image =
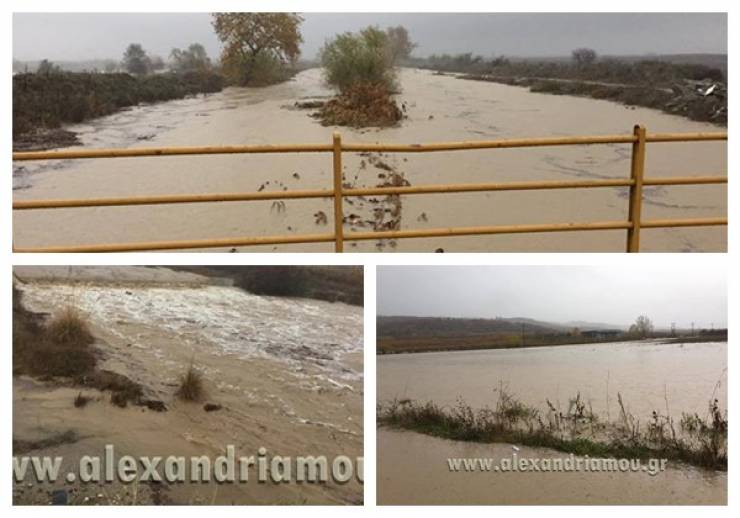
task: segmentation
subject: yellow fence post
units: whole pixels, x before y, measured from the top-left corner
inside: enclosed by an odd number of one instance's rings
[[[634,135],[636,139],[633,143],[632,151],[631,170],[631,178],[633,182],[630,188],[628,219],[631,225],[627,233],[627,238],[626,251],[631,253],[640,251],[640,237],[641,215],[645,158],[646,136],[646,129],[640,125],[634,126]]]
[[[334,209],[335,243],[335,252],[343,252],[343,200],[342,155],[342,151],[341,136],[339,132],[333,132],[333,177]]]

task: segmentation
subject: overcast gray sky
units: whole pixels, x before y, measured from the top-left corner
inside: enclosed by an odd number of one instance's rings
[[[567,56],[574,47],[589,46],[603,54],[688,53],[727,53],[727,18],[725,14],[604,13],[556,14],[533,13],[485,14],[334,13],[307,13],[302,28],[304,37],[303,56],[312,59],[326,39],[337,33],[356,30],[373,23],[383,27],[400,24],[408,28],[413,40],[418,43],[417,55],[424,56],[434,53],[474,52],[486,56],[503,54],[513,56]],[[164,14],[154,13],[108,13],[104,14],[64,13],[20,13],[13,16],[13,57],[22,60],[50,59],[55,60],[119,59],[128,43],[140,43],[151,53],[167,57],[173,47],[185,47],[194,41],[204,44],[211,56],[218,56],[220,45],[210,26],[210,15],[205,13]]]
[[[673,321],[680,328],[695,322],[698,327],[727,327],[727,300],[726,271],[722,268],[674,266],[666,265],[658,268],[622,266],[617,267],[563,266],[379,266],[377,273],[377,314],[383,315],[462,317],[526,317],[553,322],[584,321],[623,325],[631,324],[639,314],[647,314],[658,327],[668,327]]]

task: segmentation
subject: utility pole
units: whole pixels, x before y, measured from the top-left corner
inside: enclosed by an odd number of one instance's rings
[[[676,336],[676,324],[677,323],[673,322],[671,324],[671,336],[674,337]]]
[[[695,324],[693,321],[691,324],[691,336],[694,336],[695,334]]]

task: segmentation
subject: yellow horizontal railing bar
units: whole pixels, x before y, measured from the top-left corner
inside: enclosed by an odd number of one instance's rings
[[[713,184],[725,184],[729,182],[726,176],[697,176],[695,177],[677,177],[655,178],[647,178],[643,179],[643,185],[690,185]]]
[[[326,152],[332,151],[332,146],[328,144],[287,144],[285,145],[258,145],[216,146],[182,147],[111,149],[94,149],[55,151],[13,152],[13,161],[46,160],[73,159],[110,158],[161,156],[196,155],[237,154],[290,153],[303,153]]]
[[[345,241],[362,240],[395,239],[477,235],[556,232],[573,231],[590,231],[624,229],[629,229],[633,225],[627,221],[605,221],[607,222],[542,224],[526,225],[514,225],[479,227],[459,227],[413,230],[354,232],[346,233]],[[727,225],[727,218],[698,218],[696,219],[657,220],[642,221],[640,225],[644,228],[707,226]]]
[[[627,221],[606,221],[604,222],[570,223],[536,224],[485,226],[440,228],[405,230],[354,232],[345,233],[345,240],[350,241],[388,239],[420,238],[499,234],[538,233],[549,232],[584,231],[612,230],[627,229],[631,227],[631,223]]]
[[[402,195],[417,194],[450,193],[497,191],[540,190],[578,188],[596,188],[626,186],[632,185],[633,181],[629,179],[608,179],[604,180],[564,181],[541,181],[473,184],[447,184],[389,187],[373,187],[344,189],[342,193],[344,197],[357,196],[384,195],[398,194]]]
[[[133,243],[60,246],[32,247],[14,247],[13,251],[19,253],[90,253],[113,252],[126,252],[187,249],[197,249],[282,244],[293,244],[334,242],[334,234],[303,234],[305,235],[283,236],[242,237],[196,240],[164,241],[142,242]]]
[[[728,139],[727,132],[696,132],[692,133],[646,133],[646,142],[650,143],[651,142],[657,143],[662,142],[686,142],[709,141],[725,141]]]
[[[445,142],[422,144],[397,144],[375,143],[350,143],[342,145],[342,150],[349,152],[404,152],[411,153],[465,150],[534,147],[580,145],[622,143],[631,143],[635,141],[634,135],[627,135],[617,135],[539,138],[511,139],[488,141]]]
[[[719,218],[706,218],[684,219],[670,219],[648,220],[642,220],[640,224],[642,228],[660,228],[683,227],[717,226],[728,225],[728,218]]]
[[[193,155],[268,153],[293,153],[330,152],[334,149],[331,144],[278,144],[273,145],[204,146],[194,147],[135,148],[127,149],[97,149],[49,151],[13,152],[13,161],[76,159]],[[476,141],[444,142],[421,144],[355,143],[342,144],[341,150],[348,152],[425,152],[484,149],[602,144],[623,143],[634,143],[636,138],[633,134],[617,135],[509,139],[489,141]],[[646,135],[646,142],[681,142],[727,140],[727,132],[709,132],[707,133],[655,133]]]
[[[251,201],[263,201],[289,199],[302,199],[331,198],[335,193],[330,189],[266,192],[194,194],[78,199],[21,200],[13,202],[13,210],[22,210],[143,205]],[[342,196],[346,197],[380,195],[399,195],[503,191],[617,187],[634,185],[632,179],[605,179],[602,180],[544,181],[472,184],[447,184],[391,187],[351,188],[342,190]],[[682,185],[715,184],[727,183],[727,176],[705,176],[703,177],[678,177],[647,179],[643,181],[644,185]]]
[[[313,144],[309,145],[297,144],[280,145],[211,146],[199,147],[136,148],[126,149],[98,149],[55,151],[13,152],[13,161],[136,157],[192,155],[265,153],[318,152],[329,152],[333,150],[332,145]],[[568,137],[516,139],[488,141],[455,142],[423,144],[386,144],[382,143],[370,144],[356,143],[342,144],[341,151],[354,152],[371,151],[402,152],[449,151],[454,150],[573,145],[617,143],[630,143],[634,141],[634,135],[609,135],[603,136]]]
[[[120,244],[110,244],[14,248],[16,253],[74,253],[121,252],[228,247],[277,244],[334,242],[334,234],[307,234],[295,236],[274,236],[243,238],[233,238],[179,241],[166,241]],[[344,240],[351,241],[382,239],[395,239],[421,237],[433,237],[522,233],[569,231],[582,230],[608,230],[629,228],[631,224],[625,221],[612,221],[608,222],[584,223],[567,223],[528,225],[487,226],[415,230],[368,232],[351,232],[344,234]]]
[[[333,196],[333,189],[318,189],[316,190],[305,190],[270,192],[226,193],[147,196],[79,199],[20,200],[13,202],[13,210],[20,210],[68,208],[87,207],[148,205],[163,204],[250,201],[263,201],[289,199],[299,199],[328,198]]]
[[[334,242],[334,234],[306,234],[293,236],[272,236],[174,241],[142,242],[136,243],[13,248],[16,253],[72,253],[125,252],[186,249],[198,249],[279,244],[290,244]],[[349,241],[416,238],[445,237],[476,235],[589,231],[629,229],[632,223],[626,221],[606,221],[604,222],[570,223],[460,227],[389,231],[351,232],[344,234],[344,240]],[[642,228],[709,226],[727,225],[727,218],[699,218],[693,219],[658,220],[644,220],[640,223]]]

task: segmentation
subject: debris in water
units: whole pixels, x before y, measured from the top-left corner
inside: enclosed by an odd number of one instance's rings
[[[325,225],[328,223],[328,219],[326,214],[322,211],[319,211],[315,213],[314,212],[315,224],[320,225]]]

